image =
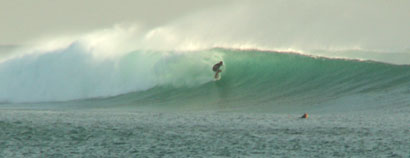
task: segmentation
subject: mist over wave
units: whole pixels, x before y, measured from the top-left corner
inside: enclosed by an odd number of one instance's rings
[[[219,57],[215,54],[211,56],[182,54],[178,54],[162,52],[133,51],[123,56],[116,59],[109,59],[101,60],[93,58],[92,54],[86,53],[78,44],[73,44],[66,49],[37,56],[33,55],[15,59],[4,62],[0,65],[0,85],[1,89],[0,98],[3,102],[33,102],[56,101],[64,101],[88,98],[112,96],[135,91],[145,90],[158,85],[187,86],[192,86],[207,82],[213,79],[211,70],[212,64],[218,61]]]

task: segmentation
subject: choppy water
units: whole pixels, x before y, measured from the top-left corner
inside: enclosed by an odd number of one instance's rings
[[[410,156],[410,129],[408,125],[409,119],[408,110],[403,109],[365,112],[330,114],[313,114],[308,120],[298,119],[299,115],[275,114],[230,113],[159,113],[137,112],[129,113],[106,111],[46,111],[0,110],[0,157],[138,157],[406,157]]]

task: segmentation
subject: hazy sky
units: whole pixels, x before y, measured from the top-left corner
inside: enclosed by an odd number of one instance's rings
[[[345,50],[360,49],[374,51],[405,52],[410,51],[410,0],[238,0],[234,1],[208,0],[174,0],[170,1],[160,0],[124,0],[120,1],[108,0],[90,0],[86,1],[74,0],[0,0],[0,45],[24,44],[33,40],[63,35],[87,34],[99,29],[113,28],[115,24],[134,24],[138,27],[143,27],[145,32],[129,35],[140,39],[128,42],[134,45],[140,45],[145,47],[173,49],[181,47],[190,47],[205,48],[219,46],[225,47],[250,45],[257,48],[264,47],[275,50],[280,49],[315,50],[319,49],[334,50]],[[125,27],[111,32],[128,34]],[[114,42],[123,43],[114,38],[109,38]]]
[[[44,35],[57,34],[78,33],[90,31],[97,28],[111,27],[115,23],[137,23],[150,26],[160,25],[167,22],[184,15],[217,5],[221,5],[229,1],[211,0],[203,0],[201,1],[195,0],[123,0],[119,1],[115,0],[0,0],[0,45],[5,45],[20,44],[28,40],[34,39]]]

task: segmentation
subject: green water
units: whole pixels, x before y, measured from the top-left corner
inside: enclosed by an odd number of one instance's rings
[[[184,72],[177,75],[182,78],[171,83],[159,85],[153,88],[146,90],[103,99],[93,99],[84,101],[80,103],[112,107],[112,108],[125,107],[171,111],[176,110],[194,110],[251,111],[274,112],[293,111],[316,110],[333,106],[335,110],[345,109],[363,109],[399,105],[407,107],[406,101],[410,92],[410,67],[403,65],[393,65],[369,61],[334,59],[306,56],[289,53],[280,53],[251,50],[238,50],[215,49],[211,50],[182,55],[175,60],[175,64],[167,64],[168,69],[175,71],[180,67],[184,67]],[[191,80],[197,80],[199,76],[213,76],[211,69],[212,65],[209,65],[209,70],[204,70],[202,66],[185,66],[189,65],[196,65],[190,59],[196,61],[202,57],[207,58],[217,56],[224,61],[222,76],[220,80],[207,82],[202,84],[185,82]]]

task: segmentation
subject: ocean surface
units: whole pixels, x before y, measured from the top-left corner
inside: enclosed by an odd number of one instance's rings
[[[238,113],[228,112],[183,112],[174,113],[144,112],[127,112],[71,110],[4,110],[0,110],[0,156],[5,157],[373,157],[410,157],[410,145],[408,108],[394,109],[393,108],[378,111],[372,110],[364,112],[336,113],[319,113],[311,114],[309,119],[299,119],[301,114],[288,114],[254,113],[244,112]]]
[[[9,58],[0,63],[0,156],[5,157],[183,157],[410,157],[410,151],[410,96],[410,66],[379,61],[306,55],[296,52],[265,51],[254,49],[239,49],[215,48],[203,50],[182,52],[174,51],[131,51],[121,56],[107,59],[96,58],[91,54],[84,53],[79,45],[73,44],[66,48],[42,54],[30,54]],[[220,61],[224,61],[220,81],[213,78],[212,65]],[[298,118],[305,112],[311,114],[309,119]]]

